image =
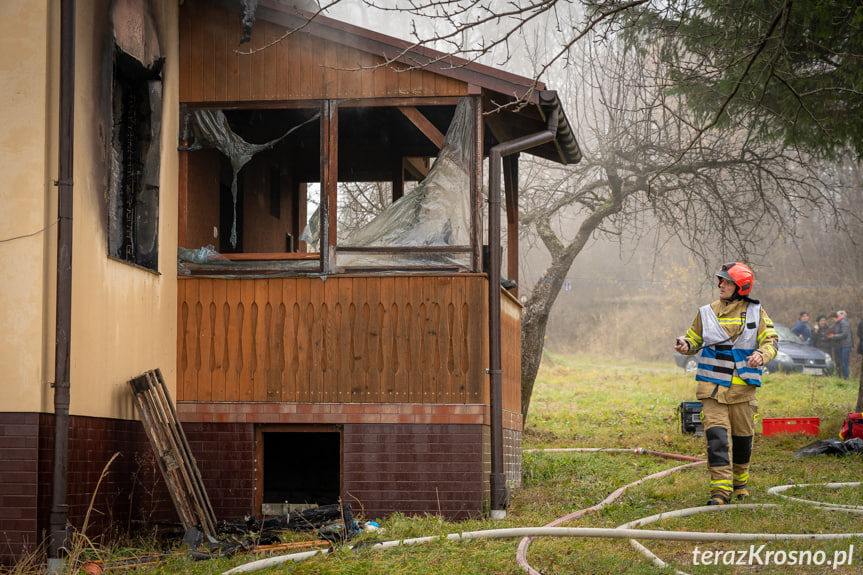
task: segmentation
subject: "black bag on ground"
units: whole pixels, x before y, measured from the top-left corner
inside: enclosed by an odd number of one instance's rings
[[[822,455],[845,455],[854,453],[863,454],[863,439],[857,438],[852,438],[845,441],[833,438],[818,440],[799,449],[794,453],[794,457],[804,457]]]

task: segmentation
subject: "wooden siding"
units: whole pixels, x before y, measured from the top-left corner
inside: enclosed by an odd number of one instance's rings
[[[178,278],[178,401],[231,402],[416,403],[488,403],[488,353],[487,284],[484,274],[408,276],[354,275],[333,276],[254,279],[238,278]],[[504,409],[520,413],[520,305],[504,296],[503,331]]]
[[[381,66],[383,59],[379,56],[315,37],[302,30],[278,41],[285,33],[284,29],[260,19],[255,22],[251,43],[240,45],[241,15],[198,0],[187,0],[180,10],[180,102],[255,102],[311,99],[452,96],[466,95],[469,90],[466,83],[421,69],[406,70],[403,65]]]
[[[505,417],[507,411],[517,414],[521,414],[521,304],[505,290],[501,290],[501,355],[502,377],[502,405]],[[504,421],[504,427],[509,427],[508,422]]]

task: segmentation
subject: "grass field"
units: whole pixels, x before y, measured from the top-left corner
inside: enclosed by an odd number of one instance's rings
[[[704,438],[681,434],[675,407],[682,401],[694,399],[694,379],[669,363],[655,364],[620,362],[594,357],[547,355],[538,380],[523,441],[525,449],[575,447],[636,448],[701,457],[705,452]],[[572,512],[598,503],[613,491],[650,474],[685,463],[644,454],[600,452],[556,453],[531,451],[524,454],[523,487],[512,492],[512,505],[505,520],[450,522],[431,516],[416,518],[393,515],[382,522],[383,531],[359,537],[389,540],[488,529],[541,526]],[[743,508],[733,504],[720,513],[703,513],[683,518],[665,519],[644,528],[678,531],[765,533],[863,533],[863,517],[852,512],[821,509],[766,493],[775,485],[858,481],[863,475],[863,456],[794,458],[792,452],[818,438],[796,434],[764,437],[757,426],[750,485],[752,503],[777,503],[776,507]],[[703,542],[641,541],[656,555],[686,573],[860,573],[863,562],[863,538],[813,541]],[[511,574],[524,573],[515,560],[519,539],[460,542],[443,541],[382,551],[366,548],[356,550],[340,549],[331,554],[268,569],[260,573],[335,574]],[[761,417],[820,417],[822,438],[835,437],[843,418],[856,399],[857,384],[836,379],[770,374],[759,392]],[[569,527],[615,527],[649,515],[703,505],[708,496],[706,467],[698,466],[632,487],[611,504],[565,525]],[[660,572],[622,539],[549,538],[535,540],[528,553],[530,563],[544,574],[601,573],[647,574]],[[186,573],[215,574],[259,558],[253,554],[196,562],[182,555],[139,569],[135,573]],[[863,506],[863,489],[808,486],[785,492],[797,498]],[[106,560],[154,550],[152,542],[138,542],[135,548],[85,549],[85,555]],[[727,565],[729,560],[756,562],[752,565]],[[843,565],[833,566],[832,561],[844,558]],[[17,572],[29,572],[23,563]]]

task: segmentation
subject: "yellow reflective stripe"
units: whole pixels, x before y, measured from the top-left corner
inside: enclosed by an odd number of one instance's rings
[[[731,480],[712,480],[710,483],[710,490],[717,489],[731,491],[733,487]]]
[[[732,376],[731,384],[734,385],[748,385],[747,382],[742,379],[739,376],[736,375]]]
[[[696,347],[700,346],[703,342],[703,338],[701,336],[691,329],[687,331],[686,337],[692,340],[696,345]]]
[[[739,317],[730,317],[718,318],[720,325],[742,325],[744,322],[744,318],[737,316]]]
[[[733,479],[734,477],[734,483],[738,485],[747,483],[749,475],[748,472],[745,472],[738,475],[739,474],[734,474]]]
[[[769,336],[774,336],[779,337],[775,330],[771,328],[767,328],[765,331],[758,335],[757,340],[760,346],[763,340]]]

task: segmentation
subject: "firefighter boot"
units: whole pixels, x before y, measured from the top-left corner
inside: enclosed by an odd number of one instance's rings
[[[717,492],[712,494],[710,498],[705,505],[711,506],[712,505],[726,505],[729,501],[729,497],[722,492]]]

